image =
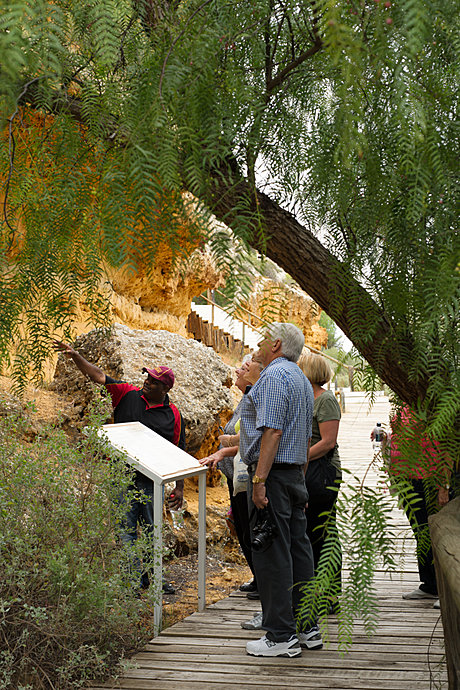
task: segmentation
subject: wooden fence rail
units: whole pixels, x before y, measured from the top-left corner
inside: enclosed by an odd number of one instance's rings
[[[235,338],[231,334],[201,318],[196,312],[193,311],[189,314],[186,325],[187,331],[196,340],[207,346],[213,347],[215,351],[221,354],[224,353],[239,357],[250,352],[250,348],[240,340]]]
[[[460,690],[460,684],[460,496],[446,505],[441,511],[429,518],[430,531],[440,598],[449,685],[449,690]]]

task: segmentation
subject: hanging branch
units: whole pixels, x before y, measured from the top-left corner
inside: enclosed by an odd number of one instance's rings
[[[9,124],[8,131],[8,149],[9,167],[7,179],[5,183],[5,192],[3,204],[3,215],[4,221],[11,233],[10,240],[6,249],[6,253],[10,251],[14,240],[15,230],[10,224],[8,219],[7,208],[8,195],[14,167],[15,149],[15,140],[13,132],[13,122],[19,112],[19,107],[21,99],[22,99],[31,85],[44,78],[43,76],[32,79],[26,83],[18,97],[17,102],[16,109],[12,115],[7,120]]]

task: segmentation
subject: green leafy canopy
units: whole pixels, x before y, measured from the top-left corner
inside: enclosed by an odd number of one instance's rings
[[[135,268],[153,261],[160,243],[167,243],[177,257],[186,252],[181,219],[188,211],[184,189],[198,200],[193,239],[209,242],[217,263],[227,274],[230,293],[250,289],[250,277],[238,271],[247,246],[257,247],[279,263],[323,307],[399,397],[414,407],[427,435],[438,440],[451,459],[458,460],[460,419],[459,368],[460,245],[457,218],[459,2],[442,0],[251,0],[90,0],[9,0],[0,15],[0,93],[2,133],[0,152],[2,191],[0,255],[0,363],[12,362],[18,379],[32,361],[39,368],[49,350],[49,337],[57,330],[72,326],[79,301],[86,300],[97,322],[107,324],[102,284],[107,266]],[[369,492],[361,509],[353,500],[356,543],[369,550],[369,531],[358,529],[364,517],[374,521],[380,535],[386,508]],[[374,566],[378,551],[370,549],[353,578],[356,593]],[[212,232],[210,212],[230,226],[241,248],[226,231]],[[388,544],[383,539],[380,552],[388,554]],[[370,630],[374,611],[368,605]]]

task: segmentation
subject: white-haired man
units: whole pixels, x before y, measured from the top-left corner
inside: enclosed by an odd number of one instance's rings
[[[303,476],[311,434],[313,407],[313,393],[311,385],[296,363],[304,345],[304,335],[294,324],[276,322],[269,326],[256,354],[264,366],[260,378],[247,395],[242,409],[240,439],[241,456],[248,465],[248,470],[252,483],[252,494],[248,495],[249,503],[260,511],[265,508],[274,527],[274,537],[261,544],[261,550],[253,550],[253,559],[263,612],[242,626],[247,629],[266,629],[266,634],[259,640],[247,642],[246,653],[257,656],[299,656],[302,646],[311,649],[321,649],[322,640],[316,621],[299,621],[296,631],[296,615],[301,599],[300,585],[313,577],[314,571],[313,553],[306,532],[305,507],[308,497]]]

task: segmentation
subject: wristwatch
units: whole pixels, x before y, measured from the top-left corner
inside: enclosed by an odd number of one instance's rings
[[[253,484],[257,484],[262,483],[260,484],[265,484],[265,480],[262,478],[256,475],[253,476],[252,482]]]

